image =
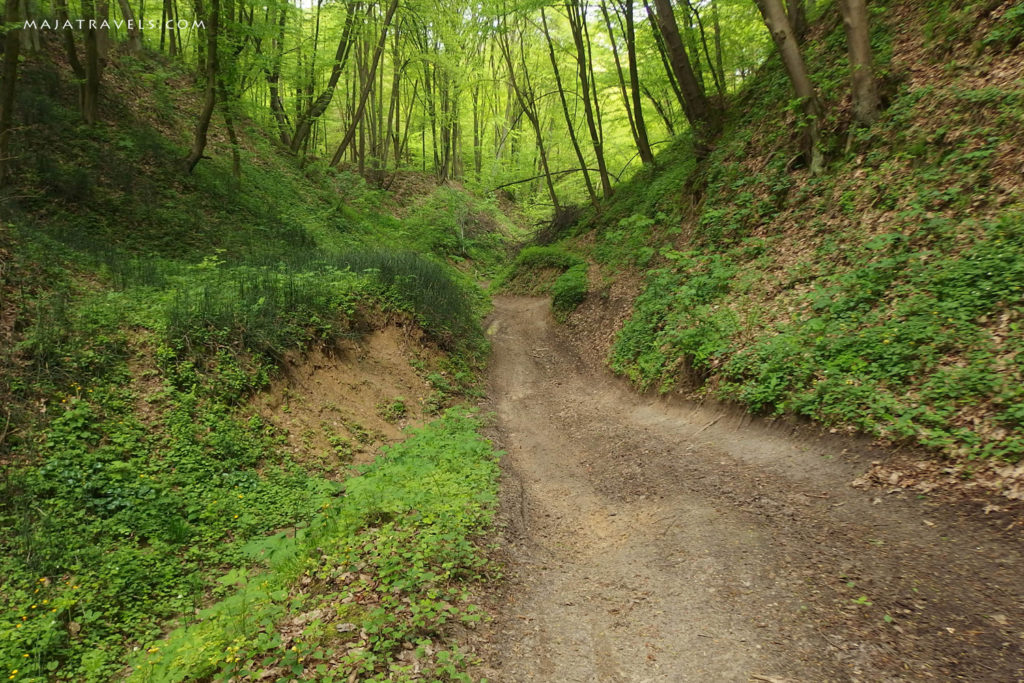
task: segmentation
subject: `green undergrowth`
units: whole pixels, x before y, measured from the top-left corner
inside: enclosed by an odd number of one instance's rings
[[[586,262],[579,256],[559,246],[529,246],[520,250],[513,262],[492,282],[491,291],[538,296],[552,295],[552,308],[557,318],[562,320],[584,300],[588,287]]]
[[[406,651],[386,638],[412,639],[438,679],[453,677],[464,659],[437,635],[444,620],[472,616],[457,600],[461,580],[483,570],[470,537],[485,529],[493,463],[486,442],[474,436],[475,420],[454,412],[395,450],[377,470],[342,484],[308,469],[288,448],[286,435],[258,415],[248,401],[277,375],[286,354],[359,337],[387,325],[399,325],[443,355],[437,367],[415,367],[434,390],[426,407],[434,415],[475,394],[487,346],[478,321],[487,305],[470,272],[492,270],[508,231],[488,203],[444,187],[399,219],[379,213],[388,198],[357,176],[312,162],[301,167],[242,121],[242,180],[231,177],[229,149],[215,139],[192,176],[182,171],[190,109],[165,85],[183,77],[176,67],[122,57],[105,74],[104,122],[81,125],[73,88],[40,63],[28,65],[19,81],[13,187],[0,196],[0,623],[0,663],[17,680],[106,681],[124,677],[129,658],[159,644],[170,628],[206,623],[205,608],[232,620],[253,639],[249,578],[259,573],[275,586],[270,613],[289,648],[267,649],[265,640],[248,642],[254,657],[279,656],[277,681],[294,675],[286,613],[300,604],[293,586],[316,551],[306,540],[339,544],[332,557],[349,557],[357,581],[387,587],[383,611],[354,612],[344,620],[373,635],[364,655],[349,653],[320,662],[336,670],[385,671]],[[395,607],[393,552],[402,551],[403,594],[415,615]],[[292,565],[268,564],[260,549],[279,556],[287,544]],[[187,664],[215,675],[220,664],[200,658]],[[393,500],[379,489],[404,479]],[[203,679],[183,667],[178,680]],[[329,524],[327,511],[348,510]],[[437,508],[436,520],[418,515]]]
[[[491,570],[476,540],[490,527],[497,487],[497,455],[477,431],[480,423],[465,412],[453,411],[384,451],[377,461],[346,482],[343,496],[322,508],[310,526],[292,535],[282,533],[249,545],[248,550],[264,562],[261,570],[231,572],[220,579],[229,595],[204,609],[164,639],[152,642],[135,662],[131,679],[146,682],[255,679],[270,673],[276,681],[313,677],[320,681],[377,680],[468,680],[461,672],[468,660],[464,654],[443,644],[444,630],[449,623],[478,621],[482,614],[468,602],[467,585]]]
[[[406,252],[356,250],[329,256],[321,252],[274,264],[228,262],[215,255],[196,263],[124,255],[100,265],[42,236],[21,235],[10,275],[19,277],[20,290],[4,287],[4,296],[29,323],[4,359],[5,428],[0,477],[0,666],[18,670],[17,680],[110,680],[123,668],[130,650],[160,638],[169,626],[232,594],[234,586],[215,579],[253,566],[252,548],[283,529],[302,530],[349,488],[306,470],[286,448],[286,436],[247,408],[248,398],[269,384],[286,352],[358,336],[389,323],[423,328],[425,339],[448,351],[440,369],[424,377],[433,386],[432,411],[473,392],[487,348],[478,324],[482,304],[468,278],[436,260]],[[431,431],[440,445],[449,429],[465,438],[470,420],[452,418]],[[439,672],[459,658],[432,651]],[[442,482],[439,473],[419,471],[426,486]],[[384,645],[368,667],[382,666]],[[436,488],[437,495],[456,498],[451,489]],[[467,487],[481,482],[461,473]]]
[[[586,297],[588,290],[588,277],[586,264],[579,264],[570,268],[555,280],[551,287],[552,309],[558,319],[562,320],[579,306]]]
[[[594,239],[581,249],[609,271],[625,266],[647,270],[647,283],[610,354],[610,366],[642,386],[742,402],[757,413],[806,415],[835,428],[862,431],[892,442],[919,445],[955,458],[990,458],[1017,462],[1024,456],[1024,394],[1020,391],[1024,368],[1024,197],[1012,176],[1017,138],[1024,134],[1024,86],[1020,81],[979,86],[971,63],[1011,65],[1006,48],[1014,43],[1018,17],[1013,8],[991,21],[965,22],[962,17],[983,12],[987,3],[966,3],[937,13],[892,1],[872,7],[874,46],[887,107],[870,129],[851,129],[842,105],[847,77],[843,31],[838,20],[808,44],[808,60],[828,111],[822,145],[830,164],[820,178],[809,177],[799,161],[786,79],[774,57],[739,96],[723,135],[699,167],[668,149],[650,175],[675,178],[675,192],[652,192],[650,180],[620,188],[596,223]],[[930,53],[935,62],[948,62],[935,78],[909,87],[891,62],[892,42],[888,20],[905,21],[911,13],[931,31],[964,30]]]

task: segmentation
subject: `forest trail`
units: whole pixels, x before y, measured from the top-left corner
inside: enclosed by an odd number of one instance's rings
[[[815,681],[1018,680],[1024,677],[1024,583],[1019,579],[1022,555],[1019,526],[1008,531],[977,511],[848,485],[867,465],[829,440],[812,440],[702,408],[676,406],[634,393],[602,369],[587,366],[560,339],[546,299],[498,297],[488,330],[494,346],[490,393],[505,456],[501,531],[509,580],[490,600],[496,619],[479,631],[478,651],[485,663],[475,674],[496,682]]]

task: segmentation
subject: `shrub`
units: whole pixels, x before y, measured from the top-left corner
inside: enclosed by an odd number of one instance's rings
[[[545,246],[531,246],[521,250],[509,268],[498,276],[491,287],[492,291],[503,291],[511,293],[542,295],[548,293],[557,277],[571,268],[584,264],[583,259],[559,247]]]
[[[584,263],[569,269],[556,280],[552,286],[552,308],[558,318],[563,319],[580,305],[585,298],[588,290],[587,267]]]

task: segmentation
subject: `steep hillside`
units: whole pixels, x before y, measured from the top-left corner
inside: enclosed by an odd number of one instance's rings
[[[407,640],[424,646],[423,670],[462,665],[442,637],[447,622],[474,618],[461,599],[461,582],[475,578],[484,560],[471,538],[486,528],[496,476],[493,454],[472,416],[450,406],[472,396],[487,348],[478,320],[486,305],[472,277],[493,270],[513,229],[496,208],[456,187],[421,181],[422,192],[401,202],[350,173],[295,162],[245,121],[240,127],[241,179],[232,176],[231,143],[218,137],[191,176],[181,166],[198,102],[196,85],[183,69],[155,57],[114,59],[107,71],[100,122],[86,127],[76,111],[76,85],[63,79],[58,51],[48,43],[49,54],[26,63],[19,82],[13,181],[0,198],[0,664],[17,680],[197,680],[249,670],[280,672],[302,661],[349,674],[389,670]],[[410,549],[398,560],[386,555],[395,543]],[[359,610],[338,603],[359,593]],[[365,575],[331,572],[359,566]],[[369,464],[385,448],[387,461]]]
[[[1019,142],[1024,136],[1024,9],[1016,2],[872,2],[872,38],[886,109],[869,130],[851,127],[844,34],[837,12],[828,11],[815,26],[805,52],[827,112],[823,144],[829,164],[822,175],[812,178],[798,152],[796,121],[789,86],[777,58],[771,58],[731,105],[726,129],[710,155],[698,165],[685,140],[660,155],[656,167],[626,183],[571,243],[598,262],[611,279],[592,273],[591,296],[569,322],[577,334],[600,345],[608,325],[623,317],[622,300],[637,292],[621,269],[645,274],[630,315],[606,352],[611,367],[645,388],[742,402],[756,413],[805,415],[840,430],[867,432],[889,442],[917,445],[959,460],[983,458],[1015,463],[1024,457],[1024,164]],[[1011,498],[1024,495],[1014,476],[998,483]]]

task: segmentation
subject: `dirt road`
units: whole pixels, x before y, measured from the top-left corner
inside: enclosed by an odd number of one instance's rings
[[[494,345],[491,394],[505,457],[502,543],[510,580],[491,597],[495,620],[481,633],[484,668],[474,673],[498,682],[813,681],[1024,680],[1024,582],[1020,526],[1007,530],[975,507],[941,505],[901,493],[851,488],[848,483],[867,467],[859,455],[843,453],[839,440],[811,440],[739,417],[639,396],[599,368],[587,367],[559,338],[545,299],[498,298],[489,331]]]

